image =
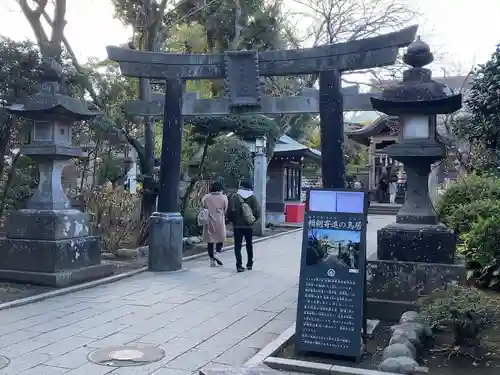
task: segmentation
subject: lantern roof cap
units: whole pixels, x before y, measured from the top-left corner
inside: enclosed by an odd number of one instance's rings
[[[40,89],[38,93],[20,99],[18,102],[6,107],[8,111],[19,116],[35,119],[43,117],[53,117],[56,119],[60,117],[74,121],[91,119],[101,114],[100,112],[90,110],[85,101],[71,97],[65,89],[62,78],[62,73],[60,65],[55,59],[48,59],[41,64],[38,68],[38,74]]]
[[[431,63],[434,59],[429,46],[418,37],[415,41],[409,45],[406,52],[403,57],[403,61],[412,67],[403,72],[403,80],[383,91],[380,98],[371,97],[370,100],[374,109],[385,114],[390,116],[413,115],[428,115],[449,114],[459,110],[462,106],[462,94],[455,94],[447,85],[432,80],[432,73],[430,69],[424,68],[424,66]]]
[[[404,63],[413,67],[414,68],[420,68],[433,62],[434,61],[434,57],[432,53],[428,44],[422,41],[419,35],[416,40],[409,45],[406,52],[403,57]]]

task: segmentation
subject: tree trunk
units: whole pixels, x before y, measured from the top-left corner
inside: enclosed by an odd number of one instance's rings
[[[5,167],[5,159],[4,155],[6,155],[9,148],[10,139],[12,126],[12,119],[9,117],[7,117],[6,120],[2,126],[2,129],[0,133],[0,155],[3,155],[0,159],[0,181],[2,181]]]
[[[181,208],[181,215],[185,216],[184,215],[186,211],[187,205],[188,200],[192,192],[197,181],[199,181],[203,176],[203,168],[206,157],[208,152],[209,144],[213,137],[207,136],[203,146],[203,150],[197,173],[190,181],[189,185],[187,186],[186,190],[182,199]]]
[[[147,245],[149,236],[149,218],[156,209],[157,197],[156,184],[153,177],[155,165],[155,122],[153,117],[144,117],[144,135],[145,141],[144,148],[140,150],[138,147],[135,147],[139,157],[141,167],[141,171],[144,176],[143,188],[141,206],[141,218],[143,223],[138,241],[138,245]],[[158,34],[159,36],[161,22],[167,5],[167,0],[162,0],[156,13],[153,12],[152,4],[152,0],[144,0],[143,4],[146,18],[146,23],[144,31],[144,38],[145,42],[143,46],[143,51],[156,51],[159,47]],[[139,88],[139,95],[141,100],[147,101],[151,101],[151,87],[149,79],[140,79]]]
[[[11,166],[7,179],[4,191],[4,193],[0,202],[0,218],[2,215],[6,205],[7,193],[7,192],[10,188],[14,179],[17,161],[20,159],[21,153],[19,152],[18,151],[12,160]]]
[[[57,0],[53,1],[54,7],[54,15],[52,19],[50,39],[45,31],[42,24],[41,17],[43,14],[48,3],[48,0],[33,0],[37,6],[33,9],[29,6],[27,0],[18,0],[21,10],[28,21],[33,31],[43,59],[47,60],[48,59],[53,58],[60,62],[62,47],[62,42],[64,34],[64,29],[66,25],[65,15],[66,11],[66,0]]]
[[[140,166],[143,167],[142,174],[145,176],[143,193],[141,205],[141,215],[143,220],[147,220],[156,209],[157,194],[153,177],[155,164],[155,122],[153,117],[144,117],[144,159]],[[145,42],[143,48],[144,51],[155,51],[158,49],[157,40],[161,18],[164,13],[166,5],[166,0],[163,0],[156,14],[153,11],[151,0],[144,0],[144,9],[146,21],[144,32],[144,38]],[[151,102],[151,87],[149,79],[140,79],[139,94],[141,100]]]

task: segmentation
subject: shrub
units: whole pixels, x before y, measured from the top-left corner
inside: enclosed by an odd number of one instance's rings
[[[486,177],[473,174],[463,178],[449,187],[447,191],[442,195],[438,207],[438,212],[441,220],[447,224],[449,224],[450,217],[457,211],[458,207],[467,204],[480,200],[484,200],[491,199],[496,200],[500,199],[500,179],[493,177]]]
[[[492,199],[483,199],[460,205],[456,207],[454,212],[447,216],[446,223],[459,235],[468,232],[471,228],[472,224],[482,218],[486,218],[491,216],[500,214],[500,202]]]
[[[198,225],[197,218],[197,210],[189,206],[185,211],[183,217],[183,223],[184,237],[197,236],[202,235],[202,227]]]
[[[92,192],[87,197],[87,212],[92,215],[91,228],[94,233],[100,235],[102,249],[113,253],[121,247],[135,242],[134,236],[136,235],[141,225],[140,218],[140,195],[131,193],[125,190],[121,187],[112,188],[110,184],[100,189]]]
[[[461,243],[458,248],[460,254],[464,256],[466,260],[472,268],[481,268],[485,267],[492,262],[500,258],[500,212],[496,213],[486,217],[480,217],[475,221],[471,223],[470,230],[460,235]]]
[[[420,298],[419,302],[421,319],[429,325],[433,330],[437,330],[449,328],[455,317],[465,315],[470,312],[474,312],[477,317],[477,321],[481,328],[488,328],[500,321],[500,302],[497,298],[492,298],[484,292],[472,287],[456,284],[458,285],[450,285],[442,289],[438,289],[427,295]]]
[[[236,138],[229,138],[225,137],[217,140],[216,143],[209,148],[203,169],[205,178],[213,180],[219,179],[223,181],[226,189],[237,189],[240,181],[244,179],[248,179],[252,177],[253,171],[253,159],[252,154],[245,143]]]
[[[453,333],[452,353],[456,352],[457,354],[464,353],[462,349],[466,349],[465,353],[470,353],[471,347],[473,356],[481,344],[480,338],[482,333],[487,329],[492,328],[497,328],[500,321],[500,300],[481,291],[475,288],[459,285],[453,285],[445,288],[437,290],[422,298],[419,301],[421,308],[420,312],[421,319],[431,327],[435,331],[447,331]]]

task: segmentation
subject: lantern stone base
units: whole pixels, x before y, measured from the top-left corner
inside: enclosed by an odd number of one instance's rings
[[[109,264],[100,264],[100,249],[98,237],[83,237],[60,240],[50,240],[16,239],[8,238],[0,241],[0,280],[58,287],[62,287],[110,275],[113,271],[113,266]]]
[[[453,264],[391,261],[377,260],[368,260],[367,265],[367,318],[378,319],[386,321],[398,321],[403,313],[410,310],[418,310],[418,299],[426,294],[450,284],[464,283],[466,279],[466,268],[464,262],[457,261]]]
[[[421,262],[434,263],[453,264],[455,258],[456,240],[456,236],[454,232],[443,224],[432,225],[424,224],[407,224],[395,223],[387,226],[379,230],[377,234],[378,239],[377,256],[378,260],[388,260],[412,262]]]
[[[73,285],[102,278],[113,274],[114,266],[110,264],[100,264],[92,266],[84,267],[77,269],[66,270],[57,272],[37,272],[17,270],[7,269],[0,269],[0,280],[11,282],[47,286],[59,288],[67,287]]]
[[[183,237],[183,219],[180,213],[161,213],[155,212],[151,217],[149,223],[149,228],[150,232],[149,241],[148,267],[149,271],[158,272],[178,271],[182,269]]]
[[[6,237],[13,239],[52,240],[83,238],[89,236],[88,215],[76,209],[50,210],[24,209],[10,212],[9,211],[6,227]]]

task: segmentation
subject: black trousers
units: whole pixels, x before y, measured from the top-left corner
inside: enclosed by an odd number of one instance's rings
[[[253,267],[253,228],[234,228],[234,248],[236,260],[236,267],[241,269],[242,265],[242,256],[241,251],[243,239],[244,238],[246,243],[247,259],[247,267]]]
[[[214,258],[214,243],[208,243],[207,246],[208,254],[211,260],[212,259]],[[221,242],[215,244],[216,251],[220,253],[222,249],[223,245],[223,243]]]

